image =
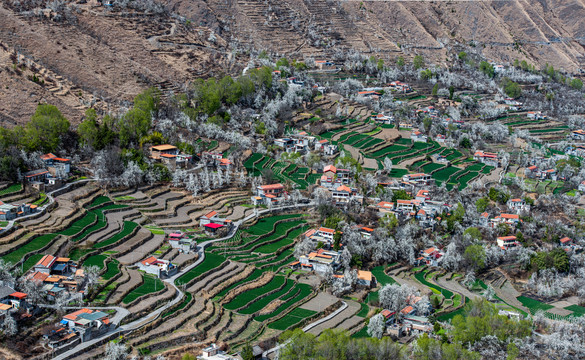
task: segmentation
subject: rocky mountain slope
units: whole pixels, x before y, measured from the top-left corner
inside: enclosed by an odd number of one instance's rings
[[[585,1],[540,0],[435,2],[294,0],[170,0],[165,4],[169,12],[158,12],[147,9],[111,8],[89,3],[78,4],[68,3],[58,8],[48,3],[10,0],[0,3],[0,80],[0,121],[8,126],[28,119],[38,101],[55,103],[75,122],[81,118],[86,107],[93,106],[107,110],[116,109],[146,87],[157,86],[164,90],[181,88],[194,78],[225,73],[238,73],[247,63],[250,49],[262,49],[297,57],[327,58],[351,49],[392,60],[399,56],[409,58],[422,53],[429,63],[444,64],[465,46],[495,61],[509,63],[516,59],[539,65],[547,63],[574,73],[583,67],[585,36]]]

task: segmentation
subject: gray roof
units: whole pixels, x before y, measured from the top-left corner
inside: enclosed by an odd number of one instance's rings
[[[15,292],[16,291],[12,288],[8,286],[0,286],[0,299],[3,299],[7,297],[11,294]]]
[[[95,311],[97,312],[89,313],[83,313],[78,316],[78,317],[83,318],[89,320],[98,320],[108,316],[109,315],[100,311]]]

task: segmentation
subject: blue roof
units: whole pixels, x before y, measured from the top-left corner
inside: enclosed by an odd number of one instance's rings
[[[60,321],[61,324],[66,325],[68,324],[68,321],[63,319],[63,320]]]
[[[61,271],[65,270],[66,266],[66,264],[59,264],[55,266],[54,266],[53,270],[57,271]]]

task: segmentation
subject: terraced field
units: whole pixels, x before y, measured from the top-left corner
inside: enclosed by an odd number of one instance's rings
[[[266,156],[260,154],[254,153],[251,157],[246,160],[244,165],[249,175],[260,176],[265,169],[271,169],[275,177],[282,183],[290,182],[298,185],[299,189],[305,189],[310,185],[315,184],[320,175],[310,173],[310,169],[305,167],[299,166],[283,161],[276,161]]]

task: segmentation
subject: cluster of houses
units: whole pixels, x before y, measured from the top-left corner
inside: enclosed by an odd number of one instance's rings
[[[67,158],[61,158],[51,153],[50,153],[39,156],[46,167],[29,171],[23,174],[23,178],[24,184],[38,191],[46,191],[54,189],[65,183],[71,172],[71,160]]]
[[[11,204],[0,201],[0,220],[5,221],[10,221],[22,216],[28,215],[36,212],[39,206],[32,204]]]
[[[168,260],[156,258],[155,256],[151,256],[139,262],[135,264],[138,268],[138,269],[150,274],[152,274],[160,278],[167,278],[177,273],[179,268]]]
[[[46,332],[43,336],[44,342],[49,348],[54,349],[77,344],[81,342],[85,342],[100,336],[108,332],[116,326],[110,320],[109,315],[101,311],[83,308],[65,315],[64,315],[56,327]]]
[[[290,135],[287,137],[275,139],[273,143],[276,146],[280,148],[285,152],[290,153],[299,153],[303,154],[312,150],[320,152],[327,156],[332,156],[339,152],[338,146],[330,143],[329,140],[325,139],[318,141],[315,137],[310,135],[303,131],[296,134]]]
[[[543,180],[551,180],[556,181],[558,177],[557,175],[557,171],[554,169],[549,169],[543,170],[539,169],[537,165],[532,165],[525,168],[525,175],[527,178]]]
[[[216,211],[210,211],[199,218],[199,226],[203,229],[208,233],[212,235],[216,235],[219,233],[227,234],[231,231],[233,224],[231,220],[226,218],[221,218]]]
[[[264,205],[269,207],[278,205],[284,201],[287,201],[290,197],[283,184],[278,183],[276,184],[260,185],[255,188],[254,194],[251,199],[253,205]]]
[[[379,216],[383,216],[387,214],[394,214],[397,219],[406,220],[413,218],[423,227],[427,228],[435,226],[438,221],[440,221],[440,215],[449,211],[451,207],[450,205],[445,203],[431,200],[430,191],[425,189],[420,189],[416,194],[414,199],[408,200],[396,200],[396,202],[380,201],[374,206],[377,208]]]
[[[478,161],[489,166],[497,167],[500,165],[500,161],[497,153],[486,152],[478,150],[474,154],[474,160]]]
[[[33,267],[30,273],[27,277],[27,281],[32,281],[38,284],[42,284],[42,290],[47,296],[48,300],[53,301],[56,297],[62,293],[67,293],[72,294],[79,293],[84,294],[80,289],[85,280],[85,275],[83,269],[78,268],[77,264],[68,258],[62,257],[58,257],[48,254],[42,257]]]
[[[0,319],[3,319],[6,315],[15,313],[19,311],[28,311],[30,307],[27,302],[28,295],[26,293],[15,291],[11,286],[2,285],[0,288]]]
[[[169,144],[163,144],[161,145],[151,146],[150,151],[150,158],[154,160],[162,163],[168,166],[172,169],[181,168],[185,168],[188,164],[192,163],[193,159],[191,155],[181,153],[177,147]]]
[[[430,333],[433,330],[433,326],[427,317],[430,313],[432,309],[431,303],[419,296],[410,296],[407,300],[407,305],[399,311],[393,311],[386,309],[382,310],[381,313],[385,320],[386,324],[386,330],[389,334],[397,337],[406,336],[410,336],[414,331]],[[417,309],[423,309],[427,309],[425,314],[419,314]],[[422,301],[427,301],[427,304],[419,303]]]

